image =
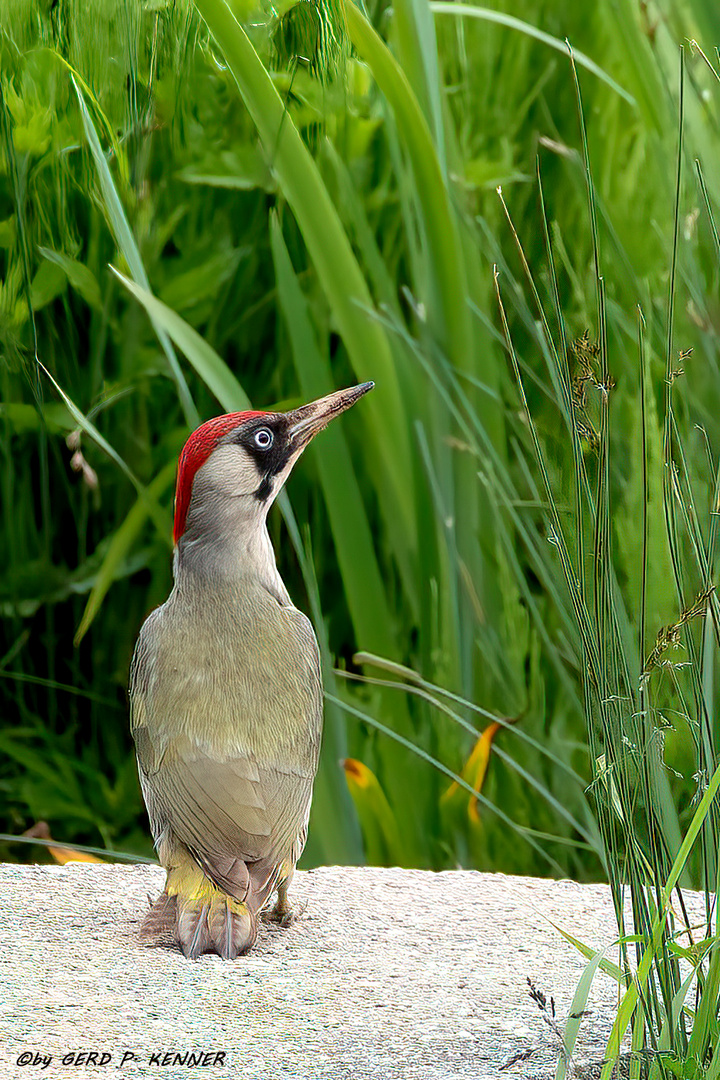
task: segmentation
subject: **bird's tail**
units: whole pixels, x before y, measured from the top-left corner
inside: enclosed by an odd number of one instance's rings
[[[148,912],[143,923],[141,934],[144,940],[159,943],[173,941],[178,944],[187,958],[194,959],[206,952],[215,952],[224,959],[233,959],[247,952],[254,944],[257,934],[257,917],[245,903],[227,895],[198,871],[202,880],[189,882],[171,869],[164,891]]]

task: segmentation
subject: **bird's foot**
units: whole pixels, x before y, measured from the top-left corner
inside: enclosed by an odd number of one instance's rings
[[[272,909],[262,913],[262,918],[265,923],[273,923],[285,929],[292,925],[296,918],[296,913],[292,908],[288,907],[281,908],[277,904]]]
[[[271,910],[262,913],[262,920],[267,923],[273,923],[284,929],[288,928],[305,912],[305,905],[297,904],[293,908],[286,902],[281,903],[280,899]]]

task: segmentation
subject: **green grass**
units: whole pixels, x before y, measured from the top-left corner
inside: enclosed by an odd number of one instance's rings
[[[678,323],[692,333],[681,313],[696,315],[691,305],[705,290],[696,288],[689,302],[686,289],[701,249],[718,256],[717,232],[701,161],[695,159],[697,186],[689,191],[685,180],[687,144],[697,132],[686,94],[687,62],[680,58],[674,211],[671,216],[665,319],[651,334],[640,302],[636,310],[636,446],[629,448],[621,420],[623,399],[615,373],[618,312],[604,268],[605,223],[600,222],[594,169],[580,88],[577,84],[581,142],[594,273],[596,343],[583,336],[568,352],[556,264],[544,197],[542,205],[550,297],[554,302],[554,332],[515,231],[520,257],[539,311],[538,343],[551,358],[550,379],[560,389],[555,404],[572,446],[571,515],[563,518],[553,460],[537,426],[499,288],[500,314],[538,472],[549,509],[548,522],[576,619],[583,655],[585,719],[594,767],[593,789],[605,860],[618,920],[621,966],[613,971],[623,991],[600,1076],[613,1076],[624,1034],[632,1027],[629,1076],[718,1076],[718,938],[713,898],[718,878],[717,792],[720,785],[720,762],[716,753],[715,688],[720,638],[715,580],[718,468],[712,454],[713,434],[698,422],[689,430],[694,410],[679,390],[694,350],[677,346]],[[565,1052],[556,1070],[559,1080],[568,1075],[582,1007],[605,954],[576,943],[590,960],[567,1022]],[[630,575],[622,557],[632,533],[620,510],[629,482],[625,464],[635,456],[639,490],[633,590],[627,588]],[[692,884],[704,890],[707,917],[700,927],[689,922],[680,886]],[[694,743],[683,773],[673,766],[670,739],[682,730]],[[687,227],[698,213],[683,210],[688,199],[703,204],[707,217],[703,236]],[[671,623],[648,632],[663,599],[676,605]],[[653,560],[663,560],[667,575],[664,585],[653,580]],[[664,360],[663,386],[653,385],[653,362]],[[710,259],[704,289],[717,281],[718,263]],[[691,776],[695,790],[689,799],[682,786]],[[632,908],[632,926],[626,922],[625,900]],[[682,661],[667,651],[683,649]]]
[[[273,529],[283,572],[298,602],[313,611],[324,646],[329,691],[333,661],[348,668],[357,649],[386,657],[503,715],[523,714],[522,731],[534,744],[501,733],[486,785],[501,816],[470,822],[464,802],[442,808],[446,779],[371,726],[378,720],[457,774],[478,736],[437,711],[432,702],[378,686],[338,685],[366,722],[330,706],[308,861],[362,860],[361,837],[337,759],[354,757],[372,768],[400,827],[406,864],[439,867],[461,862],[597,876],[598,861],[572,822],[593,828],[582,791],[586,767],[578,718],[572,715],[573,676],[563,671],[554,742],[542,765],[534,748],[548,723],[541,698],[547,657],[528,618],[509,564],[497,571],[502,528],[471,454],[456,447],[455,404],[434,390],[437,363],[453,359],[468,380],[464,385],[501,463],[505,461],[504,359],[494,330],[472,312],[487,309],[489,287],[457,187],[448,185],[453,123],[443,103],[432,21],[426,13],[419,32],[425,87],[410,87],[393,57],[360,18],[347,27],[392,103],[389,112],[364,63],[349,59],[342,79],[319,82],[300,64],[268,75],[259,60],[270,61],[272,35],[253,24],[251,41],[231,22],[247,113],[234,80],[190,6],[151,10],[107,2],[94,5],[92,20],[66,2],[45,15],[22,3],[3,15],[2,348],[3,650],[6,828],[11,833],[47,817],[56,836],[148,852],[124,713],[127,666],[138,626],[169,589],[169,523],[173,462],[194,419],[246,403],[286,405],[370,375],[379,385],[367,408],[316,445],[298,470]],[[573,760],[571,822],[556,819],[568,780],[558,761]],[[95,472],[73,473],[64,439],[73,433],[83,461]],[[128,773],[123,814],[103,791]],[[411,49],[417,12],[407,9],[404,26]],[[529,839],[521,846],[507,842],[511,826]],[[557,844],[538,843],[529,831],[559,836]],[[537,779],[532,799],[519,768]],[[430,127],[419,101],[431,103]]]

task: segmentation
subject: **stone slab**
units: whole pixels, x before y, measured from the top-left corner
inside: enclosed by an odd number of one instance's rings
[[[254,952],[231,963],[209,955],[192,962],[170,948],[142,946],[137,933],[150,896],[158,895],[164,875],[155,867],[71,863],[64,867],[1,865],[2,945],[0,976],[0,1078],[77,1078],[202,1077],[208,1080],[500,1080],[504,1077],[552,1077],[558,1054],[558,1040],[529,994],[528,979],[554,1003],[560,1023],[567,1014],[585,962],[551,924],[558,924],[596,949],[610,944],[617,935],[607,887],[461,871],[438,873],[395,869],[328,867],[297,873],[291,895],[304,910],[288,930],[263,925]],[[610,977],[596,977],[575,1063],[601,1060],[617,991]],[[81,1055],[98,1054],[90,1065]]]

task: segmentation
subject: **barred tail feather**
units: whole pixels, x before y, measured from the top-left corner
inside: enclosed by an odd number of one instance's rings
[[[257,934],[257,920],[255,914],[249,910],[246,904],[235,901],[229,898],[218,898],[212,905],[209,923],[209,936],[214,949],[223,959],[233,959],[247,952],[254,944]]]
[[[210,906],[209,902],[199,903],[195,900],[178,895],[177,900],[177,913],[176,928],[178,942],[185,956],[191,959],[195,959],[207,951],[210,946],[209,920]]]
[[[156,945],[178,945],[186,957],[194,959],[207,952],[215,952],[224,959],[235,959],[251,949],[257,937],[257,916],[245,904],[212,889],[214,895],[202,897],[163,893],[152,905],[143,922],[140,937],[144,943]]]

